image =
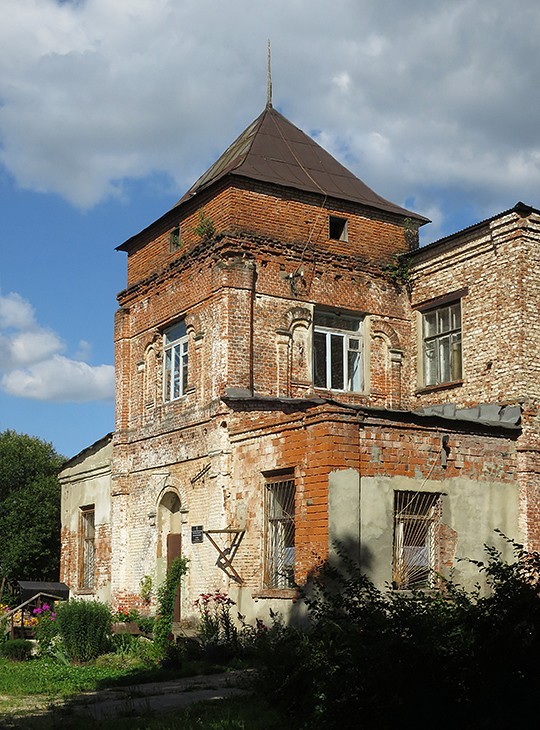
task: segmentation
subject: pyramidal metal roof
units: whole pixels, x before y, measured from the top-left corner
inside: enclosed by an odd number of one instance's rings
[[[260,116],[252,122],[209,169],[200,177],[178,202],[175,207],[184,203],[203,190],[229,175],[275,184],[304,191],[317,193],[330,197],[350,201],[383,211],[413,218],[422,222],[429,222],[425,217],[400,207],[378,195],[311,138],[289,121],[269,104]]]

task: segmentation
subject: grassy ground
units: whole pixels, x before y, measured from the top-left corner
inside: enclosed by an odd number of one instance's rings
[[[180,728],[187,730],[206,728],[210,730],[272,730],[289,726],[265,701],[257,697],[247,696],[193,705],[182,711],[176,711],[169,715],[129,717],[129,706],[125,718],[112,718],[96,724],[95,720],[70,716],[69,699],[83,692],[145,681],[160,681],[190,674],[188,667],[182,671],[144,670],[127,670],[98,667],[91,665],[65,665],[44,658],[21,662],[0,659],[0,728],[20,728],[26,730],[50,730],[56,728],[84,730],[97,727],[114,730],[166,730]]]

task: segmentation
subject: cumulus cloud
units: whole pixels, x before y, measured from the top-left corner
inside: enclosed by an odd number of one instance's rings
[[[11,395],[45,401],[80,402],[109,399],[113,396],[114,382],[114,367],[109,365],[91,366],[86,363],[69,359],[61,355],[56,354],[48,359],[37,363],[25,369],[13,370],[2,377],[2,385],[5,391]]]
[[[65,345],[59,336],[51,330],[41,327],[36,320],[34,310],[29,302],[16,293],[10,293],[4,296],[0,293],[0,386],[5,393],[20,397],[44,401],[67,402],[81,402],[97,400],[111,400],[114,396],[114,367],[110,365],[92,366],[82,360],[90,355],[90,344],[81,340],[78,357],[70,358],[64,355]]]
[[[265,99],[266,37],[272,39],[274,104],[302,129],[316,128],[334,153],[371,187],[401,205],[407,198],[422,201],[423,210],[442,209],[441,198],[448,194],[456,204],[475,208],[481,217],[509,207],[521,198],[536,206],[540,175],[540,100],[535,91],[540,65],[537,49],[540,21],[536,0],[522,0],[516,13],[502,0],[433,0],[429,4],[418,0],[339,0],[330,4],[317,0],[280,0],[258,5],[249,0],[114,0],[82,0],[75,2],[51,0],[0,0],[3,22],[0,28],[0,160],[24,189],[58,193],[79,207],[89,207],[108,197],[124,195],[123,182],[161,172],[168,174],[179,196],[263,107]]]

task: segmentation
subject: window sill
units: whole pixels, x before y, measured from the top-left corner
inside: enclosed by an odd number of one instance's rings
[[[78,595],[91,595],[95,594],[95,589],[91,588],[86,589],[84,588],[79,588],[75,590],[75,594]]]
[[[313,386],[313,389],[316,394],[320,396],[325,393],[325,397],[348,396],[359,396],[366,397],[368,396],[368,392],[364,390],[354,391],[334,389],[330,389],[319,386]]]
[[[252,599],[287,599],[285,600],[298,599],[300,596],[297,589],[267,588],[252,592]]]
[[[460,380],[452,381],[428,386],[424,386],[417,388],[416,393],[417,394],[429,393],[433,392],[447,389],[451,389],[459,387],[463,385],[464,382],[461,378]]]

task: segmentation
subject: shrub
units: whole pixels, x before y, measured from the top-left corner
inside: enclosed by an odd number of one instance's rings
[[[32,653],[33,646],[31,641],[23,639],[11,639],[4,642],[0,647],[0,651],[3,656],[15,661],[23,661],[29,659]]]
[[[167,571],[166,577],[163,583],[159,586],[158,593],[158,607],[157,614],[154,625],[154,640],[158,648],[164,656],[167,646],[170,642],[170,637],[173,620],[174,607],[177,589],[182,576],[186,574],[188,569],[188,560],[182,557],[178,557],[173,560]]]
[[[142,664],[151,664],[157,661],[158,657],[158,651],[153,641],[143,636],[137,636],[129,634],[114,634],[111,638],[111,648],[116,655],[120,656],[137,658]]]
[[[75,600],[67,603],[58,608],[57,617],[60,633],[66,653],[70,660],[80,662],[87,662],[108,651],[110,640],[109,636],[111,620],[111,613],[108,606],[97,601],[89,601]]]
[[[199,598],[195,600],[194,605],[199,612],[200,616],[198,631],[200,637],[203,643],[236,643],[238,633],[231,616],[231,607],[236,604],[225,594],[218,591],[217,592],[201,594]]]
[[[393,727],[397,717],[403,726],[418,724],[419,710],[425,718],[436,719],[438,727],[511,727],[516,715],[535,711],[536,691],[540,681],[540,556],[513,542],[515,561],[507,564],[495,548],[486,548],[487,562],[477,562],[478,569],[487,577],[491,593],[482,597],[477,589],[469,593],[448,581],[437,593],[380,591],[362,573],[361,568],[342,555],[339,566],[326,564],[314,578],[312,588],[303,595],[311,619],[308,631],[282,625],[277,620],[258,643],[260,689],[292,717],[291,726],[332,729],[349,727],[378,728]]]
[[[139,629],[143,634],[148,635],[152,635],[155,621],[155,619],[153,616],[140,616],[136,622]]]
[[[44,603],[42,606],[33,610],[33,614],[36,620],[36,623],[33,628],[35,638],[38,642],[38,650],[40,655],[51,654],[53,646],[56,642],[56,638],[59,634],[59,624],[56,620],[56,614],[49,605]]]

